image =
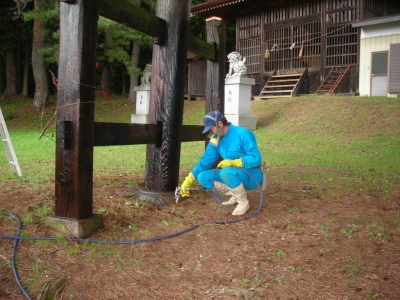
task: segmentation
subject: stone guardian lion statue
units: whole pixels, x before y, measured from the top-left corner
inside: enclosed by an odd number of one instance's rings
[[[235,77],[244,77],[247,73],[246,58],[242,58],[242,56],[237,52],[231,52],[227,57],[230,64],[229,65],[229,71],[227,75],[226,74],[226,78]]]
[[[151,75],[152,65],[147,63],[143,71],[143,76],[141,78],[141,86],[147,85],[150,84],[151,79]]]

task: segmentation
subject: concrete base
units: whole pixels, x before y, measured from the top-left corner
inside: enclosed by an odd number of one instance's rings
[[[131,114],[131,123],[138,124],[148,124],[149,107],[150,97],[150,84],[146,84],[148,85],[144,85],[133,87],[136,92],[136,109],[135,113],[137,114]]]
[[[148,114],[132,114],[131,117],[131,123],[138,124],[148,124]]]
[[[232,122],[232,124],[246,128],[250,130],[256,130],[256,116],[251,116],[251,86],[255,84],[255,80],[253,78],[241,77],[231,77],[225,79],[225,85],[224,114],[229,122]]]
[[[255,85],[255,79],[246,77],[230,77],[225,79],[225,85],[237,84],[254,85]]]
[[[154,192],[148,191],[142,188],[138,188],[140,189],[129,189],[125,192],[125,196],[135,196],[139,198],[141,200],[149,201],[150,202],[157,207],[163,204],[167,204],[174,203],[175,201],[175,192]]]
[[[70,218],[54,217],[47,217],[45,223],[46,225],[54,228],[64,233],[70,234],[74,237],[79,238],[86,238],[90,236],[93,232],[104,227],[103,216],[98,214],[94,214],[92,218],[90,218],[79,220]]]
[[[248,115],[229,115],[225,114],[225,118],[226,117],[228,121],[237,126],[240,126],[248,129],[254,131],[256,128],[256,124],[257,120],[256,116]]]
[[[134,87],[134,91],[150,91],[151,86],[149,85],[151,84],[143,84],[145,85],[136,86]]]

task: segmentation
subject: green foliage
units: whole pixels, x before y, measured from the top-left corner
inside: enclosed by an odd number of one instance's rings
[[[366,293],[365,296],[365,298],[371,299],[375,299],[379,297],[380,294],[379,293],[375,293],[369,292],[371,293]]]
[[[207,36],[206,23],[205,19],[198,16],[193,16],[195,17],[191,17],[190,22],[190,30],[189,30],[191,34],[203,40],[207,40]],[[229,53],[233,51],[236,51],[236,26],[232,24],[227,24],[226,27],[226,52]],[[204,1],[200,0],[193,0],[192,2],[192,6],[195,6],[204,3]]]
[[[367,266],[359,260],[348,259],[349,263],[344,266],[344,268],[347,272],[349,274],[350,278],[355,278],[360,276],[366,273],[367,272],[371,272],[371,270],[369,270],[365,267]]]
[[[59,22],[60,10],[59,1],[52,0],[48,0],[43,2],[39,5],[37,9],[26,11],[23,15],[23,19],[27,24],[31,25],[33,20],[37,19],[43,21],[45,24],[45,30],[37,33],[42,35],[45,37],[46,45],[41,51],[45,58],[46,63],[48,68],[56,69],[58,63],[59,43]]]
[[[7,113],[9,114],[5,114],[3,115],[4,119],[6,122],[14,118],[15,118],[15,114],[11,113]]]
[[[245,287],[250,285],[251,284],[251,280],[246,278],[242,279],[238,281],[240,285],[244,286]]]
[[[122,67],[125,74],[134,74],[137,76],[141,75],[141,69],[131,64],[131,50],[133,42],[140,42],[141,47],[145,49],[152,49],[152,37],[130,28],[124,25],[100,16],[98,26],[98,42],[97,59],[101,67],[105,64],[110,65],[114,71],[118,69]],[[45,37],[46,45],[41,51],[45,58],[46,68],[53,71],[57,75],[57,68],[59,52],[59,24],[60,6],[59,1],[51,0],[47,0],[35,10],[29,10],[24,12],[23,19],[26,25],[32,27],[32,21],[36,19],[45,22],[45,31],[37,32]],[[131,0],[130,2],[136,5],[140,5],[147,10],[154,12],[156,3],[154,0]],[[30,40],[32,36],[32,30],[29,34]],[[112,75],[117,76],[115,71]],[[2,47],[0,45],[0,52]]]
[[[288,221],[287,219],[287,228],[291,230],[298,231],[302,231],[303,229],[302,227],[296,224],[294,223],[296,222],[294,222],[289,219]]]
[[[291,266],[290,269],[290,271],[295,272],[301,273],[303,270],[304,269],[300,266],[295,267],[297,266]]]
[[[277,256],[279,257],[283,257],[286,256],[286,252],[284,250],[280,250],[277,252]]]
[[[99,17],[98,29],[100,34],[99,43],[99,49],[100,51],[98,60],[102,63],[108,63],[116,65],[122,64],[126,67],[128,74],[133,74],[140,75],[140,71],[141,70],[131,65],[131,55],[129,52],[133,42],[141,41],[140,42],[141,47],[151,49],[152,45],[152,37],[130,28],[124,25],[103,17]]]
[[[48,64],[54,64],[54,65],[58,64],[59,55],[58,57],[59,49],[59,44],[57,43],[48,43],[41,51],[45,58],[45,62]],[[51,39],[59,41],[59,31],[57,30],[51,35]]]
[[[16,14],[15,5],[14,1],[1,0],[0,11],[0,57],[5,57],[8,50],[16,51],[17,44],[24,45],[30,45],[32,38],[32,25],[25,22],[23,20],[20,16]],[[32,5],[28,4],[25,9],[27,10],[31,9]]]
[[[387,242],[389,237],[388,227],[388,224],[384,224],[386,223],[378,217],[373,217],[371,221],[366,225],[366,227],[369,232],[371,236],[374,240],[380,240],[383,242]]]
[[[333,230],[333,227],[327,226],[322,224],[318,226],[320,230]]]
[[[47,23],[50,22],[54,22],[54,20],[58,20],[60,12],[59,1],[53,0],[48,0],[37,3],[36,2],[37,9],[26,11],[23,14],[23,20],[26,21],[32,21],[36,19],[43,21]]]
[[[32,270],[33,274],[26,280],[26,285],[28,289],[28,290],[32,290],[42,279],[47,277],[52,274],[52,270],[49,266],[44,266],[42,262],[38,258],[34,258],[34,260],[30,260],[28,259],[27,263],[29,267]]]
[[[288,281],[281,279],[277,279],[276,282],[281,285],[284,285],[290,283]]]
[[[349,234],[357,232],[357,229],[355,228],[343,228],[339,231],[344,234]]]

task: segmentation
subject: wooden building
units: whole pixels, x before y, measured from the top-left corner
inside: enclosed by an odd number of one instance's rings
[[[343,69],[346,77],[335,89],[335,93],[359,93],[359,70],[360,28],[352,27],[353,22],[400,13],[400,2],[387,0],[321,0],[317,1],[297,0],[209,0],[203,4],[192,7],[191,14],[206,17],[217,16],[228,22],[236,25],[236,50],[247,59],[248,76],[254,78],[256,83],[252,90],[252,96],[259,96],[270,79],[275,76],[295,74],[302,73],[302,79],[297,88],[297,93],[315,93],[327,77],[330,71]]]
[[[189,100],[193,98],[200,97],[205,97],[206,91],[206,78],[205,74],[207,74],[207,61],[203,58],[188,51],[187,60],[187,68],[185,88],[185,97]]]

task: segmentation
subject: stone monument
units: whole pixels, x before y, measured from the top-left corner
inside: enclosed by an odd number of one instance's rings
[[[150,95],[150,90],[151,72],[152,66],[148,63],[143,71],[143,75],[141,79],[141,85],[133,88],[136,93],[136,114],[131,114],[131,123],[147,124],[148,122],[149,107]]]
[[[225,104],[224,114],[228,120],[235,125],[244,127],[250,130],[256,130],[256,117],[251,115],[251,86],[255,84],[255,79],[246,77],[247,73],[246,58],[241,56],[238,52],[231,52],[228,56],[229,66],[229,70],[225,80],[225,97],[224,106]]]

